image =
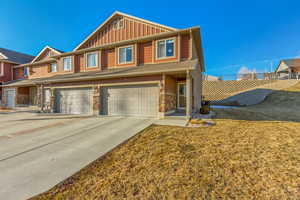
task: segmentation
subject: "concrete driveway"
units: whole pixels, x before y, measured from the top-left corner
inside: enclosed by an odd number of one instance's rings
[[[23,112],[9,114],[0,114],[0,199],[13,200],[26,199],[47,190],[75,173],[85,166],[142,130],[152,124],[154,120],[148,119],[144,119],[117,117],[107,117],[69,116],[40,115],[35,113]]]

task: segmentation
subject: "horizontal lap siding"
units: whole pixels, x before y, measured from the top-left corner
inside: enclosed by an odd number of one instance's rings
[[[102,51],[101,60],[102,65],[102,69],[105,69],[110,68],[116,65],[116,60],[115,49],[109,49],[111,50],[106,50]]]
[[[148,43],[143,43],[139,45],[139,64],[143,64],[152,63],[152,55],[153,57],[152,53],[153,51],[152,42],[146,42]]]
[[[15,64],[7,63],[3,63],[4,76],[0,76],[0,82],[4,82],[11,81],[13,77],[12,76],[12,68],[14,65]],[[1,66],[1,61],[0,63],[0,68]]]
[[[24,78],[24,69],[22,68],[16,68],[14,69],[13,70],[13,79],[16,80]]]
[[[74,61],[75,59],[75,64],[74,62],[75,66],[74,66],[75,68],[75,72],[83,72],[85,68],[85,58],[84,54],[80,54],[82,55],[76,55]]]
[[[30,73],[29,78],[33,78],[46,77],[51,76],[51,73],[49,73],[49,65],[51,64],[42,64],[44,65],[34,66],[30,67],[31,71],[30,69]]]
[[[181,57],[182,59],[186,59],[189,58],[190,54],[190,35],[182,35],[181,38]]]

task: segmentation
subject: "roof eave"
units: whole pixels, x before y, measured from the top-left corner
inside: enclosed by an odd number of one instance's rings
[[[161,38],[175,35],[179,33],[189,33],[190,30],[199,29],[198,25],[197,27],[193,27],[185,29],[183,29],[175,31],[166,32],[154,35],[146,36],[134,39],[128,40],[126,40],[119,42],[103,45],[96,47],[87,48],[74,51],[65,53],[63,53],[59,55],[52,56],[52,58],[56,58],[78,54],[87,52],[92,51],[103,49],[111,48],[113,47],[125,45],[129,43],[140,42],[140,41],[149,40],[157,38],[157,39]]]

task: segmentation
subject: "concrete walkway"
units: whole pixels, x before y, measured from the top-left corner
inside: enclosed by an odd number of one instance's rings
[[[37,113],[26,113],[0,114],[0,199],[11,200],[26,199],[45,191],[72,175],[119,144],[125,141],[153,123],[153,120],[145,119],[114,117],[99,118],[84,116],[39,116]]]

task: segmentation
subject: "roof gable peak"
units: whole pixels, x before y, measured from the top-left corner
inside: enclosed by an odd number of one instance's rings
[[[46,45],[40,52],[31,62],[32,63],[36,62],[37,61],[41,58],[42,58],[43,54],[47,52],[45,51],[51,51],[55,54],[60,54],[64,52],[59,50],[58,50],[49,46],[50,45]]]
[[[127,14],[123,13],[119,11],[116,11],[109,17],[93,32],[81,43],[73,50],[75,51],[81,48],[91,39],[102,30],[112,22],[118,17],[125,18],[138,22],[149,25],[150,26],[159,28],[164,30],[165,31],[177,31],[178,29],[167,26],[157,23],[150,21],[137,17]]]

